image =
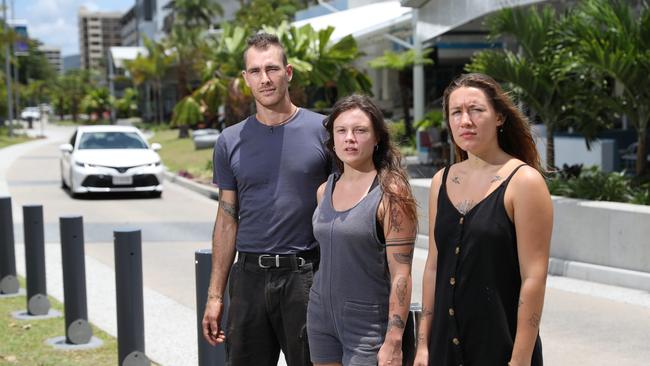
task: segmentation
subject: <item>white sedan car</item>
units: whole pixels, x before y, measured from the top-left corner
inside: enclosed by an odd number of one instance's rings
[[[76,196],[82,193],[101,192],[149,192],[154,196],[158,197],[162,194],[163,168],[160,158],[156,151],[161,148],[160,144],[154,143],[149,146],[144,136],[137,128],[128,126],[82,126],[77,128],[69,142],[60,146],[62,154],[60,162],[62,187],[69,188],[72,195]]]

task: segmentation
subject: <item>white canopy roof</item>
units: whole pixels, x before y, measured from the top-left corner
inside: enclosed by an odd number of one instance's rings
[[[109,47],[109,56],[113,61],[115,68],[123,68],[124,60],[134,60],[140,54],[144,56],[147,55],[147,49],[143,47]]]
[[[310,24],[316,30],[324,29],[332,25],[335,29],[332,35],[331,39],[334,43],[351,33],[356,39],[367,37],[380,32],[385,33],[388,28],[409,25],[411,21],[411,8],[401,6],[399,1],[388,1],[354,8],[325,15],[294,22],[292,23],[296,27],[300,27],[306,24]]]

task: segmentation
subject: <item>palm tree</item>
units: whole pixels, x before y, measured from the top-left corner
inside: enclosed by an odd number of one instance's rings
[[[575,123],[586,135],[588,143],[599,132],[605,120],[602,116],[610,86],[607,82],[600,83],[593,80],[602,80],[596,71],[587,68],[577,62],[574,52],[566,46],[564,39],[558,36],[558,31],[564,28],[568,21],[566,16],[557,16],[553,7],[545,6],[540,11],[537,7],[504,9],[488,19],[490,38],[494,39],[507,35],[515,37],[519,48],[518,52],[489,50],[478,53],[467,67],[469,71],[484,72],[498,80],[505,81],[520,99],[539,117],[546,127],[546,165],[551,169],[555,168],[554,135],[557,130],[575,121],[575,106],[586,109],[579,112],[590,114],[583,118],[592,121],[591,125]]]
[[[165,31],[170,34],[173,28],[172,24],[179,26],[186,29],[195,28],[208,28],[215,18],[223,15],[223,9],[219,3],[215,0],[171,0],[164,8],[171,11],[170,17],[165,20]]]
[[[644,1],[639,7],[640,11],[638,17],[634,15],[634,11],[627,2],[619,0],[588,0],[581,3],[578,9],[577,19],[567,31],[574,39],[583,61],[597,68],[616,80],[622,87],[622,102],[619,106],[637,130],[637,151],[635,171],[638,176],[647,173],[647,133],[650,114],[650,51],[650,9]]]
[[[134,60],[125,62],[125,65],[133,79],[134,85],[139,86],[146,82],[150,82],[153,88],[155,96],[156,111],[156,115],[155,119],[157,123],[161,123],[163,118],[162,91],[163,79],[167,73],[172,63],[172,57],[167,55],[166,51],[162,45],[145,37],[144,41],[147,51],[146,55],[139,54]]]
[[[411,120],[409,108],[410,106],[410,97],[409,92],[411,89],[411,84],[408,77],[407,70],[416,64],[429,65],[434,63],[428,56],[432,49],[423,50],[420,56],[416,54],[415,50],[411,49],[406,51],[397,53],[392,51],[386,51],[383,56],[371,60],[369,64],[372,68],[381,69],[390,69],[399,71],[399,87],[401,99],[401,103],[404,117],[405,136],[410,137],[414,136],[413,124]]]
[[[99,120],[104,120],[104,116],[110,109],[113,102],[112,98],[108,89],[106,88],[98,88],[96,89],[90,90],[88,94],[84,97],[81,103],[83,109],[85,113],[90,114],[96,114]]]

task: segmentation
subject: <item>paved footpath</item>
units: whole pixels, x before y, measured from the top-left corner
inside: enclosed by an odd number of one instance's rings
[[[113,256],[111,238],[102,233],[117,220],[109,213],[127,205],[133,205],[131,216],[123,219],[144,226],[143,254],[146,354],[162,365],[197,365],[194,292],[194,263],[183,258],[192,258],[195,250],[209,245],[209,235],[216,203],[176,185],[167,184],[163,200],[101,200],[101,212],[92,211],[98,202],[90,200],[71,201],[58,187],[58,168],[52,159],[57,155],[56,146],[70,136],[72,129],[48,126],[45,133],[50,138],[0,149],[0,196],[11,192],[20,202],[14,202],[14,220],[19,228],[22,222],[19,203],[47,202],[46,219],[46,249],[48,292],[59,300],[63,300],[61,274],[60,248],[56,233],[48,229],[56,219],[52,214],[74,204],[76,212],[84,214],[84,223],[88,225],[86,252],[86,262],[90,321],[111,334],[116,335]],[[559,277],[549,276],[541,329],[546,364],[554,366],[611,365],[621,366],[647,365],[650,358],[650,294],[646,292]],[[426,250],[417,248],[413,268],[413,302],[420,302],[422,273],[426,256]],[[166,209],[169,204],[186,222],[166,222],[162,224],[145,220],[145,211]],[[17,271],[24,275],[22,235],[16,230]],[[186,232],[193,235],[178,243],[172,238]],[[31,169],[38,169],[40,182],[28,173]],[[191,222],[190,218],[202,218]],[[146,235],[152,235],[148,241]]]

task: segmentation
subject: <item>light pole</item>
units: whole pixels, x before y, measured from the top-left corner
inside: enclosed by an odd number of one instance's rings
[[[10,49],[9,42],[6,42],[5,47],[5,76],[7,96],[7,111],[8,127],[9,137],[13,136],[12,126],[13,120],[12,101],[11,78],[10,55]],[[6,0],[3,0],[3,21],[4,33],[7,35],[9,31],[6,8]]]

